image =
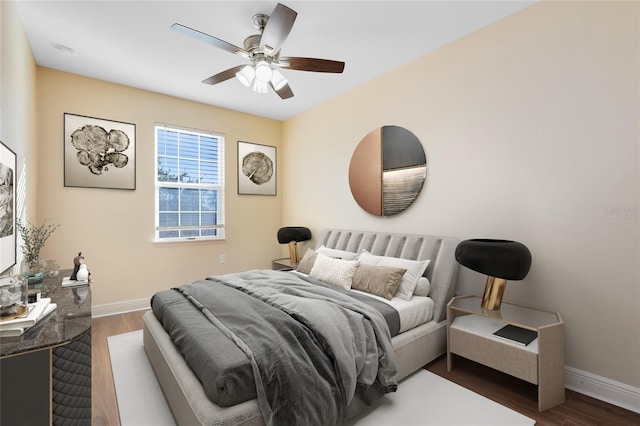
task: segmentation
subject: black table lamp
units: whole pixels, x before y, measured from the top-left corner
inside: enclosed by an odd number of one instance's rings
[[[310,230],[305,227],[283,227],[278,230],[277,237],[279,244],[289,244],[289,250],[291,265],[297,265],[299,261],[297,243],[303,241],[310,240],[312,236]]]
[[[460,242],[456,249],[455,258],[460,264],[470,269],[487,275],[487,280],[481,306],[485,309],[492,310],[498,310],[501,304],[507,280],[523,280],[530,270],[532,258],[530,252],[526,246],[518,242],[506,240],[484,239],[471,239]]]

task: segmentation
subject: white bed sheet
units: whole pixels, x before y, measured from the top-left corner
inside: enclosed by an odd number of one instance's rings
[[[428,297],[418,296],[413,296],[409,301],[396,297],[389,300],[379,296],[357,290],[349,290],[361,294],[377,299],[390,305],[398,311],[400,319],[400,328],[399,333],[412,329],[431,320],[433,316],[434,308],[434,301]]]
[[[418,296],[413,296],[409,301],[394,297],[390,300],[384,298],[373,294],[357,290],[351,289],[350,291],[358,293],[377,299],[390,305],[398,311],[400,322],[400,327],[399,334],[430,321],[433,317],[435,302],[428,297]],[[307,274],[292,270],[293,273],[306,276]]]

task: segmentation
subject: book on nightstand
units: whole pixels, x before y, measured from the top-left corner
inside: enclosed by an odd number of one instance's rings
[[[526,346],[530,343],[537,338],[537,332],[535,331],[511,325],[507,325],[493,333],[495,336]]]

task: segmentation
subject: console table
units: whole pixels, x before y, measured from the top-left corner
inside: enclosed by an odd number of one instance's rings
[[[499,310],[489,310],[481,308],[481,296],[462,296],[453,298],[447,306],[447,370],[451,371],[453,364],[453,353],[519,378],[538,386],[538,410],[543,411],[563,403],[565,399],[564,370],[564,323],[559,313],[512,303],[503,302]],[[493,333],[508,324],[537,332],[537,338],[526,346],[500,337],[496,337]]]
[[[60,424],[91,425],[91,293],[89,285],[61,288],[63,276],[70,276],[73,270],[62,270],[46,276],[42,290],[42,297],[47,297],[57,304],[56,310],[29,329],[21,337],[0,337],[0,392],[1,397],[0,416],[0,425],[55,425]]]

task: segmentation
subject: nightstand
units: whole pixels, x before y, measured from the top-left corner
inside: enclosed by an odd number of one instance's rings
[[[272,261],[272,270],[291,270],[296,268],[292,265],[290,258],[282,258],[280,259],[276,259]]]
[[[564,323],[559,313],[512,303],[503,302],[499,310],[487,310],[481,308],[481,297],[475,296],[454,297],[447,306],[447,370],[451,371],[453,364],[453,354],[458,355],[527,381],[538,386],[538,410],[543,411],[563,403],[565,399],[564,368]],[[493,333],[508,324],[537,332],[537,339],[526,345],[495,336]]]

